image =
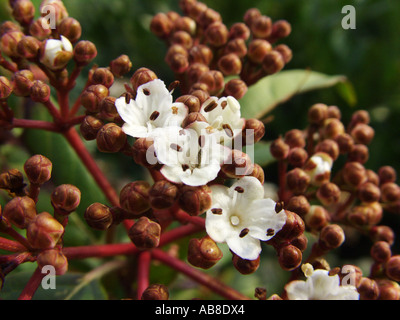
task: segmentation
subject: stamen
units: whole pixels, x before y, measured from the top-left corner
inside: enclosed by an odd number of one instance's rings
[[[273,236],[275,233],[274,229],[270,228],[269,230],[268,228],[266,235],[269,236]]]
[[[215,101],[213,101],[209,103],[204,109],[205,112],[210,112],[215,109],[218,105]]]
[[[147,96],[151,95],[150,94],[150,91],[148,89],[144,88],[143,91],[143,93]]]
[[[178,152],[182,152],[182,147],[174,143],[172,143],[171,145],[170,143],[170,148]]]
[[[220,215],[222,214],[222,209],[218,208],[215,208],[211,209],[211,211],[213,214]]]
[[[222,109],[224,110],[228,103],[226,102],[228,101],[223,101],[221,104]]]
[[[233,136],[233,131],[229,124],[223,124],[222,127],[227,135],[228,135],[229,138],[232,138]]]
[[[203,148],[205,144],[205,137],[204,135],[200,135],[198,139],[198,143],[201,149],[202,148]]]
[[[244,189],[242,187],[238,186],[234,189],[234,190],[238,192],[239,193],[244,193]]]
[[[160,113],[158,111],[154,111],[150,116],[150,120],[153,121],[157,119],[159,117]]]
[[[283,210],[284,206],[284,202],[282,201],[278,202],[277,201],[275,208],[275,212],[278,213],[279,213]]]
[[[171,94],[180,84],[181,83],[177,80],[173,82],[169,85],[168,90]]]
[[[239,237],[241,238],[245,237],[249,232],[249,229],[247,228],[245,228],[240,232]]]
[[[183,172],[184,171],[185,171],[189,169],[190,167],[187,165],[186,164],[182,165]]]
[[[176,115],[178,114],[178,108],[174,106],[172,108],[171,106],[172,112],[175,116]]]

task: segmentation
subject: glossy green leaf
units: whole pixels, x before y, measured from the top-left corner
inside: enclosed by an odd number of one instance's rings
[[[271,142],[268,142],[262,140],[253,145],[247,146],[242,150],[245,152],[250,156],[253,162],[258,164],[262,167],[264,167],[272,163],[276,160],[272,155],[270,151],[270,146]]]
[[[249,87],[248,92],[240,101],[242,108],[242,116],[246,118],[263,118],[266,114],[270,112],[278,105],[288,100],[295,95],[309,91],[331,87],[346,80],[345,76],[337,75],[332,76],[317,72],[308,70],[288,70],[282,71],[274,75],[266,77],[260,80],[255,84]]]

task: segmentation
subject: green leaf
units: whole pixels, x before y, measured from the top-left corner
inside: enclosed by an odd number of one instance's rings
[[[270,148],[271,142],[269,142],[261,140],[262,141],[260,141],[253,145],[247,146],[243,149],[243,152],[247,153],[251,158],[253,162],[258,164],[262,167],[264,167],[276,161],[276,160],[272,155],[270,151]]]
[[[331,87],[339,83],[346,82],[346,77],[339,75],[332,76],[321,73],[308,70],[289,70],[282,71],[274,75],[265,77],[253,85],[249,87],[248,91],[240,101],[242,108],[242,116],[247,119],[252,118],[263,118],[266,114],[270,112],[278,105],[288,100],[295,95],[309,91]]]

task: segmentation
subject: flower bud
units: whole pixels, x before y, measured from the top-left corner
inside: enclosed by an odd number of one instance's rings
[[[126,184],[122,189],[120,193],[120,202],[121,208],[132,214],[133,216],[137,216],[145,212],[150,209],[149,198],[149,192],[150,186],[148,182],[144,181],[136,181]]]
[[[199,100],[201,105],[202,104],[210,97],[210,95],[207,91],[199,90],[190,90],[190,94],[197,97]]]
[[[362,164],[366,163],[369,158],[369,150],[367,146],[362,144],[358,144],[354,145],[350,152],[348,154],[348,161],[358,162]]]
[[[38,56],[40,47],[40,41],[37,39],[31,36],[25,36],[18,42],[17,49],[18,53],[22,58],[31,59],[35,58]]]
[[[294,167],[303,167],[306,162],[308,159],[308,154],[306,150],[302,148],[298,147],[297,147],[290,149],[288,156],[288,162]]]
[[[124,147],[127,140],[127,136],[123,131],[121,127],[113,123],[107,123],[98,131],[96,139],[98,149],[102,152],[109,153],[114,153],[120,151]]]
[[[294,168],[287,173],[286,178],[287,187],[296,195],[303,194],[307,189],[309,185],[311,180],[309,175],[303,170],[300,168]]]
[[[258,179],[261,183],[262,184],[264,184],[265,178],[265,176],[263,168],[259,165],[255,163],[253,166],[253,170],[250,176],[252,176]]]
[[[251,27],[253,23],[257,18],[261,16],[261,12],[256,8],[249,8],[245,13],[243,19],[246,25],[250,27]]]
[[[12,193],[18,193],[22,192],[23,188],[25,187],[23,175],[22,174],[19,170],[15,169],[11,169],[6,172],[0,174],[0,189],[3,189],[8,190]]]
[[[351,121],[349,125],[349,129],[351,129],[355,127],[356,125],[361,123],[364,124],[369,124],[370,122],[370,116],[368,111],[364,110],[359,110],[355,112],[354,112],[352,116]]]
[[[135,72],[130,79],[130,82],[134,90],[136,91],[138,87],[153,80],[157,79],[157,75],[151,70],[147,68],[142,67],[135,71]]]
[[[187,56],[183,54],[176,54],[169,57],[166,61],[169,66],[174,73],[180,74],[184,72],[188,69],[189,65],[189,61]]]
[[[254,273],[259,267],[260,261],[260,257],[254,260],[248,260],[244,259],[237,255],[233,253],[232,254],[232,262],[234,266],[241,274],[246,275]]]
[[[208,71],[204,73],[199,77],[198,82],[203,83],[207,85],[208,92],[212,95],[218,94],[224,87],[224,76],[221,72],[216,70],[211,70],[213,71]]]
[[[385,279],[377,279],[376,281],[378,285],[379,289],[379,300],[400,300],[400,285],[396,282]]]
[[[98,68],[93,72],[92,77],[92,83],[96,85],[102,85],[107,88],[110,88],[114,82],[114,77],[110,70],[107,68]]]
[[[196,23],[192,18],[185,16],[177,16],[177,17],[173,22],[174,25],[173,26],[174,31],[184,31],[191,35],[194,35],[196,31]]]
[[[85,210],[84,217],[87,223],[90,227],[95,229],[98,230],[106,230],[112,225],[113,221],[113,216],[111,211],[109,207],[100,203],[93,203]]]
[[[335,141],[336,141],[339,147],[340,153],[343,154],[349,153],[352,149],[354,144],[354,140],[353,139],[349,134],[345,133],[342,134],[336,137]]]
[[[236,178],[245,176],[250,174],[253,170],[253,165],[249,156],[245,153],[239,150],[233,149],[228,158],[225,162],[221,167],[221,169],[228,177],[232,178]]]
[[[201,45],[196,45],[192,47],[189,51],[189,60],[190,64],[197,63],[201,63],[205,65],[209,65],[211,62],[213,58],[213,53],[211,49],[208,46],[199,44]]]
[[[148,168],[154,167],[157,163],[157,160],[154,149],[153,140],[148,138],[137,138],[133,144],[132,148],[133,158],[136,163],[140,165],[144,166]]]
[[[300,249],[293,245],[289,244],[290,245],[286,245],[279,249],[279,255],[278,259],[279,263],[282,268],[283,269],[289,271],[293,270],[298,267],[301,263],[302,259],[302,253]]]
[[[290,147],[280,136],[279,138],[273,141],[270,146],[270,151],[273,156],[274,157],[279,160],[282,160],[287,158],[289,153]]]
[[[40,252],[37,256],[37,261],[39,268],[43,269],[42,268],[50,265],[54,267],[57,276],[58,275],[62,275],[66,273],[68,269],[68,261],[64,254],[59,250],[57,249],[51,249],[49,250],[45,250]]]
[[[324,226],[320,232],[319,238],[319,242],[318,242],[320,246],[323,250],[331,250],[337,248],[342,245],[345,239],[345,235],[343,230],[340,226],[335,224]]]
[[[324,140],[320,142],[316,145],[315,150],[316,153],[321,152],[328,154],[332,159],[334,161],[339,157],[340,151],[338,143],[333,140],[329,139],[324,139]]]
[[[373,171],[373,170],[368,169],[366,170],[367,176],[367,182],[369,182],[375,185],[375,186],[379,186],[379,178],[378,174]]]
[[[380,188],[382,195],[382,201],[385,202],[395,202],[399,200],[400,198],[400,188],[396,183],[392,182],[386,182],[380,186]]]
[[[167,209],[171,207],[175,202],[178,198],[179,192],[178,187],[172,183],[166,180],[160,180],[155,183],[150,189],[149,194],[149,198],[151,207],[157,210]]]
[[[392,280],[396,281],[400,281],[400,255],[394,255],[387,261],[385,269],[386,269],[386,275]]]
[[[232,79],[227,82],[226,82],[224,90],[224,96],[231,96],[238,100],[240,100],[247,92],[248,88],[246,84],[243,80],[239,79]]]
[[[303,219],[297,214],[288,210],[285,210],[286,218],[286,222],[285,224],[279,232],[277,232],[273,239],[278,240],[286,241],[290,241],[296,238],[297,238],[304,233],[305,229],[305,225]],[[278,213],[280,210],[275,209]]]
[[[30,94],[30,90],[32,86],[35,79],[33,73],[29,70],[25,69],[23,70],[17,71],[12,77],[12,81],[14,85],[13,91],[15,95],[20,96],[27,96]]]
[[[193,41],[192,36],[187,32],[182,30],[174,33],[173,34],[170,40],[172,44],[178,44],[182,46],[186,49],[190,49],[193,45]]]
[[[341,191],[337,185],[331,182],[327,182],[320,186],[317,191],[316,195],[317,197],[324,206],[329,206],[338,202],[340,198],[341,192]]]
[[[381,194],[379,187],[374,184],[370,182],[366,182],[358,187],[358,196],[361,201],[366,203],[370,203],[379,201]]]
[[[50,180],[51,176],[52,169],[52,165],[51,161],[47,158],[41,155],[34,155],[25,162],[24,166],[24,170],[30,182],[31,183],[37,185],[41,185]]]
[[[0,24],[0,37],[9,32],[14,31],[21,31],[21,30],[20,26],[13,22],[9,20],[7,20]]]
[[[265,38],[271,35],[272,29],[272,22],[271,18],[267,17],[268,16],[261,15],[253,21],[251,26],[250,27],[253,34],[255,38]]]
[[[387,242],[383,241],[378,241],[373,244],[370,251],[371,256],[374,260],[375,261],[379,263],[383,263],[389,260],[392,255],[391,249],[390,246]]]
[[[375,226],[371,228],[369,234],[373,242],[381,241],[385,241],[389,243],[391,246],[394,242],[395,235],[393,230],[390,227],[382,225],[383,226]]]
[[[184,119],[182,123],[182,127],[185,128],[196,122],[207,122],[206,118],[199,112],[191,112],[193,113],[189,113]]]
[[[167,15],[163,13],[157,13],[152,19],[150,25],[150,31],[158,37],[162,39],[163,39],[167,38],[170,34],[173,27],[173,25],[171,21]]]
[[[81,103],[85,108],[87,110],[90,112],[94,113],[99,111],[100,109],[100,102],[109,95],[109,91],[106,86],[99,84],[89,86],[82,94],[81,97]]]
[[[152,221],[148,218],[143,216],[143,217],[139,218],[131,228],[128,233],[128,236],[138,249],[143,250],[150,249],[158,247],[160,240],[161,231],[161,227],[157,222]]]
[[[306,235],[303,234],[298,237],[294,239],[290,242],[290,244],[296,247],[302,252],[304,252],[307,248],[308,243],[308,239]]]
[[[168,300],[169,296],[168,288],[166,286],[159,284],[155,284],[151,285],[144,291],[142,295],[141,300]]]
[[[6,77],[2,76],[0,76],[0,100],[7,99],[11,94],[13,90],[12,86],[10,82]]]
[[[292,59],[293,57],[293,53],[291,49],[286,45],[285,44],[281,44],[274,47],[275,52],[276,51],[279,52],[282,56],[285,63],[285,64],[289,63]]]
[[[216,22],[221,22],[222,20],[221,15],[216,11],[210,8],[208,8],[202,12],[197,21],[202,28],[206,30],[208,28],[207,27]]]
[[[279,39],[284,38],[289,36],[292,30],[291,29],[291,25],[288,21],[284,20],[278,20],[274,22],[272,26],[272,31],[270,37],[270,38],[278,40],[276,39]]]
[[[34,80],[30,89],[30,94],[31,98],[33,101],[42,103],[46,102],[50,99],[51,91],[50,86],[40,80]]]
[[[40,62],[50,69],[55,71],[63,69],[72,58],[74,49],[70,41],[65,37],[61,36],[60,40],[56,39],[50,39],[46,40],[42,49],[40,57]]]
[[[47,249],[54,248],[55,246],[61,238],[64,232],[64,228],[53,216],[46,212],[42,212],[36,216],[35,220],[30,223],[27,228],[27,233],[26,233],[28,241],[33,248],[38,249]]]
[[[285,209],[289,211],[293,212],[297,214],[301,217],[303,217],[309,212],[310,208],[310,204],[306,197],[303,195],[297,195],[299,196],[294,196],[290,198],[289,202],[287,204]]]
[[[266,54],[272,50],[272,46],[271,45],[267,40],[261,39],[253,39],[249,44],[247,56],[253,62],[257,64],[261,64]]]
[[[73,51],[73,55],[74,59],[78,65],[83,66],[84,66],[90,63],[97,55],[97,49],[94,43],[91,42],[86,40],[82,40],[78,42],[77,43]]]
[[[189,111],[189,113],[195,112],[199,112],[200,110],[200,103],[199,99],[195,96],[191,95],[182,95],[184,96],[180,96],[177,100],[176,98],[176,102],[181,102],[186,105]]]
[[[68,17],[68,12],[65,7],[62,1],[63,0],[43,0],[41,3],[40,7],[40,11],[43,17],[47,15],[50,9],[46,8],[50,5],[52,7],[52,11],[50,11],[55,13],[56,24],[58,27],[60,23],[64,18]]]
[[[309,212],[305,215],[305,222],[308,228],[312,230],[320,231],[323,227],[327,226],[330,221],[330,216],[328,212],[323,206],[317,205],[312,205],[310,208]]]
[[[73,43],[77,42],[81,36],[82,32],[81,24],[75,19],[71,17],[66,17],[66,18],[62,20],[58,28],[59,33],[67,38]]]
[[[250,35],[250,30],[247,25],[241,22],[237,22],[232,25],[229,30],[229,39],[240,39],[245,41],[249,39]]]
[[[58,213],[66,215],[76,210],[80,203],[81,199],[81,193],[79,189],[73,185],[68,184],[64,184],[55,188],[51,195],[51,200],[52,206],[56,209]]]
[[[120,118],[120,116],[115,106],[116,97],[108,96],[101,100],[99,105],[100,113],[99,117],[100,117],[105,120],[107,120],[113,122],[119,122]]]
[[[41,41],[48,38],[51,35],[52,31],[48,19],[44,17],[39,17],[37,20],[33,21],[31,25],[29,27],[29,33],[36,38]]]
[[[267,298],[267,292],[265,288],[257,287],[256,289],[255,287],[255,292],[254,297],[258,299],[259,300],[266,300]]]
[[[304,133],[300,130],[296,129],[292,129],[285,133],[284,139],[285,143],[289,145],[290,148],[301,147],[299,148],[304,148],[306,144],[304,136]]]
[[[363,165],[357,162],[349,162],[347,163],[346,163],[343,169],[343,178],[346,183],[351,186],[356,187],[360,186],[362,183],[366,182],[366,171]]]
[[[89,140],[88,141],[96,139],[98,131],[103,127],[104,123],[100,120],[90,115],[85,117],[80,126],[80,129],[81,133],[85,140]]]
[[[192,216],[197,216],[203,213],[208,210],[211,206],[211,189],[206,185],[198,187],[187,186],[185,185],[180,188],[179,193],[179,204],[180,208]]]
[[[36,202],[29,197],[25,196],[23,197],[16,197],[9,201],[4,207],[3,211],[3,215],[9,222],[13,224],[20,229],[25,229],[36,217],[37,212],[36,211]]]
[[[262,67],[264,71],[265,71],[267,75],[271,75],[276,73],[283,69],[284,65],[285,67],[285,62],[283,57],[281,53],[275,50],[272,50],[265,55],[263,60],[262,63]]]
[[[232,53],[236,55],[240,58],[244,58],[247,55],[248,51],[247,46],[245,40],[241,39],[242,38],[238,38],[228,41],[228,42],[224,48],[224,54],[228,54]]]
[[[319,125],[323,123],[323,121],[327,118],[328,112],[328,106],[324,104],[320,103],[317,103],[310,107],[310,108],[308,112],[308,121],[313,124]]]
[[[0,51],[5,55],[11,58],[15,58],[19,57],[18,51],[17,50],[17,46],[19,42],[24,36],[24,35],[21,31],[17,30],[7,32],[1,36],[0,41]]]
[[[358,143],[367,145],[371,142],[373,138],[375,133],[373,128],[366,124],[360,123],[359,122],[351,131],[351,135],[357,144]]]
[[[321,129],[322,135],[323,135],[325,139],[334,139],[340,135],[341,135],[345,133],[345,129],[343,124],[339,119],[333,118],[329,118],[324,121],[323,126]]]
[[[198,268],[208,269],[215,265],[222,257],[224,255],[218,246],[209,236],[206,236],[201,239],[191,239],[189,243],[188,252],[187,258],[189,263]]]
[[[378,298],[379,294],[379,288],[375,280],[366,277],[362,277],[360,281],[360,283],[357,288],[357,290],[360,294],[360,300],[375,300]]]
[[[380,168],[379,167],[378,174],[381,185],[387,182],[395,182],[397,178],[397,174],[395,169],[393,167],[389,166],[384,166]]]
[[[198,62],[194,62],[193,64],[192,62],[186,71],[186,75],[189,83],[192,84],[197,83],[202,76],[204,74],[210,71],[210,68],[205,64]]]

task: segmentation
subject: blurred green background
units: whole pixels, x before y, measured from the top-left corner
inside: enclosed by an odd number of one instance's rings
[[[311,92],[296,96],[272,111],[272,115],[274,120],[266,126],[266,139],[271,140],[293,128],[302,128],[306,126],[307,110],[313,104],[319,102],[340,106],[345,124],[349,121],[352,113],[357,109],[365,109],[371,112],[371,123],[376,133],[375,138],[370,146],[370,159],[365,166],[376,171],[382,165],[391,165],[400,172],[400,138],[399,134],[400,112],[400,2],[391,0],[326,1],[314,0],[213,0],[204,0],[208,6],[220,12],[225,23],[228,27],[235,22],[242,21],[245,11],[252,7],[258,7],[263,14],[270,16],[273,20],[287,19],[292,24],[292,34],[283,41],[293,50],[293,59],[284,69],[309,69],[331,75],[346,75],[353,88],[354,92],[344,92],[341,86]],[[172,73],[163,61],[166,50],[164,43],[151,34],[148,27],[152,16],[158,12],[179,11],[178,0],[64,0],[65,5],[71,16],[79,20],[83,29],[82,39],[90,40],[97,45],[98,55],[94,62],[101,66],[107,66],[111,60],[122,54],[128,54],[133,63],[133,70],[143,67],[151,68],[167,83],[174,80]],[[254,277],[237,277],[233,271],[222,273],[221,277],[231,282],[235,279],[237,287],[267,286],[271,291],[280,282],[282,275],[276,273],[276,259],[268,259],[257,274],[269,273],[268,283],[257,283],[260,278]],[[344,5],[353,5],[356,10],[356,30],[344,30],[340,24],[344,15],[341,11]],[[125,169],[136,176],[130,159],[123,160],[119,158],[112,164],[103,164],[109,171]],[[8,0],[0,0],[0,21],[9,19]],[[266,180],[273,183],[276,179],[274,167],[266,167]],[[352,257],[368,255],[368,246],[357,253],[351,252]],[[187,289],[192,289],[193,284],[179,281],[177,289],[183,286]],[[99,160],[113,160],[113,155],[97,155]],[[393,222],[395,231],[399,232],[398,218]],[[344,259],[349,258],[345,247],[342,251]],[[82,85],[84,81],[83,77],[77,85]],[[186,296],[178,295],[174,297],[186,298]],[[33,0],[37,5],[41,1]],[[122,181],[114,181],[122,185]]]

